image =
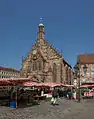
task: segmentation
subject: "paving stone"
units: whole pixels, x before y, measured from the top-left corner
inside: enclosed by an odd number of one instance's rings
[[[91,116],[93,116],[93,118],[91,117],[90,119],[94,119],[94,114],[93,115],[94,105],[94,100],[85,101],[81,103],[74,102],[72,99],[72,101],[63,99],[59,102],[59,105],[52,106],[50,103],[51,102],[41,102],[41,104],[37,106],[26,107],[26,108],[11,109],[8,107],[6,107],[0,106],[0,119],[88,119],[89,117],[88,113],[86,112],[92,113]]]

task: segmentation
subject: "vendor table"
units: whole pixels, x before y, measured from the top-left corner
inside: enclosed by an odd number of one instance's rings
[[[34,100],[45,100],[46,98],[46,96],[34,96]]]

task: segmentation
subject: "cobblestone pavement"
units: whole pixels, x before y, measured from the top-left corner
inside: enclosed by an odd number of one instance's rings
[[[41,104],[39,105],[23,108],[13,109],[8,108],[10,107],[4,107],[0,106],[0,119],[86,119],[90,118],[90,119],[94,119],[94,113],[93,115],[94,105],[94,100],[90,101],[83,101],[80,103],[75,102],[73,101],[62,99],[59,103],[59,105],[52,106],[50,103],[51,102],[41,102]],[[90,116],[88,115],[91,113],[93,113]],[[90,113],[86,113],[89,111]],[[91,118],[89,117],[91,116]]]

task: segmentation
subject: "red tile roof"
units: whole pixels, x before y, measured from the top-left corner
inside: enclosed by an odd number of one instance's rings
[[[8,68],[0,66],[0,70],[7,71],[16,72],[20,73],[21,72],[15,69],[9,68]]]
[[[83,55],[79,55],[78,58],[78,62],[82,63],[83,64],[94,64],[94,54],[81,54]]]

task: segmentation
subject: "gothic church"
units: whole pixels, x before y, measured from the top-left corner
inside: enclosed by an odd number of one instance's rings
[[[57,83],[72,84],[73,82],[73,74],[72,67],[65,61],[64,57],[57,52],[55,48],[54,48],[49,44],[47,40],[44,39],[44,26],[42,23],[38,25],[38,38],[37,40],[34,44],[31,51],[28,55],[27,57],[22,59],[22,67],[20,71],[21,75],[21,77],[31,78],[32,80],[40,82],[50,82],[48,83],[53,82]]]

